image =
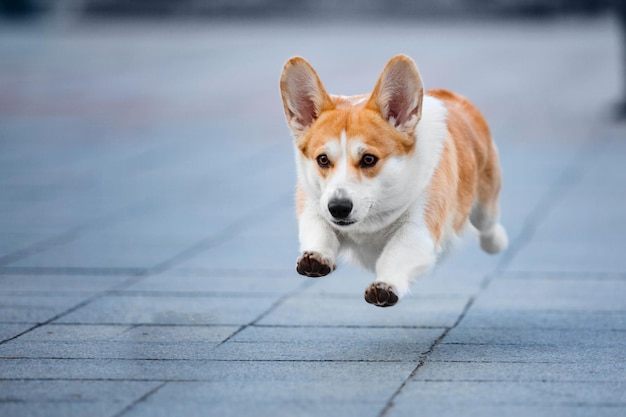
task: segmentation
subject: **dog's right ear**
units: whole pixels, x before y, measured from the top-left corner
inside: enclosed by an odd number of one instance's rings
[[[306,60],[300,57],[294,57],[287,61],[283,69],[280,81],[280,88],[285,112],[288,124],[296,138],[306,131],[311,124],[318,118],[323,111],[332,109],[334,106],[329,96],[325,90],[316,72]]]
[[[396,129],[401,132],[412,135],[421,117],[424,88],[418,69],[412,59],[405,55],[396,55],[389,61],[381,74],[368,102],[367,107],[376,111]]]

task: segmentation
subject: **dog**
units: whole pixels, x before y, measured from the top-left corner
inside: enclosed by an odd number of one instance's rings
[[[442,89],[425,91],[418,69],[412,59],[405,55],[397,55],[386,64],[371,94],[344,96],[328,94],[314,68],[302,57],[293,57],[285,63],[280,80],[280,87],[287,123],[295,140],[297,171],[296,201],[301,251],[296,267],[297,273],[310,277],[326,276],[336,269],[337,257],[341,255],[376,274],[376,280],[366,288],[364,297],[368,303],[382,307],[393,306],[408,293],[414,280],[432,269],[438,259],[462,233],[469,221],[478,232],[481,248],[490,254],[506,249],[508,242],[506,231],[499,221],[499,194],[501,186],[501,173],[497,150],[484,117],[472,103],[461,95]]]

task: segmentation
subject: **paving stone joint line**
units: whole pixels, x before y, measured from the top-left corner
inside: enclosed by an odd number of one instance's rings
[[[386,417],[395,405],[394,403],[396,399],[411,380],[413,380],[423,366],[427,363],[428,357],[440,343],[444,340],[448,333],[458,325],[474,303],[474,297],[470,297],[463,310],[453,325],[449,328],[445,329],[442,333],[421,356],[417,365],[405,380],[401,384],[387,401],[384,407],[378,415],[378,417]]]
[[[119,413],[114,414],[112,417],[121,417],[132,409],[140,403],[143,402],[153,395],[166,385],[169,383],[167,381],[160,384],[149,391],[145,394],[134,401],[126,407],[122,409]]]

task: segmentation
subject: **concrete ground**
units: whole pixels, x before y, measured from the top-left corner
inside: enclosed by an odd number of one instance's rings
[[[612,122],[612,106],[620,97],[618,29],[609,18],[593,20],[526,22],[409,21],[368,23],[244,22],[131,22],[80,24],[65,29],[51,22],[24,26],[0,24],[0,416],[395,416],[623,416],[626,411],[626,127]],[[393,308],[379,309],[365,303],[362,292],[373,277],[344,263],[333,275],[318,280],[301,277],[293,270],[298,251],[294,204],[294,157],[276,83],[284,60],[302,54],[314,64],[330,92],[351,94],[369,91],[387,60],[399,51],[413,56],[428,87],[448,87],[469,96],[485,113],[499,147],[506,178],[502,198],[503,222],[510,232],[511,248],[497,257],[483,254],[471,236],[433,272],[415,284],[413,294]]]

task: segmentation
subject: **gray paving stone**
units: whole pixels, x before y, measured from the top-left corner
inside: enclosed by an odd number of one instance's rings
[[[554,280],[577,281],[611,281],[613,280],[622,281],[626,280],[626,273],[618,272],[588,272],[554,271],[550,272],[544,271],[540,272],[534,271],[499,271],[497,276],[502,279],[527,280],[530,286],[534,280]]]
[[[9,233],[3,230],[0,234],[0,259],[9,254],[30,246],[34,244],[45,240],[54,236],[54,234],[32,233],[15,233],[17,232]],[[10,219],[14,219],[15,217],[22,208],[18,206],[14,210],[10,209],[2,204],[0,204],[0,214],[3,218]]]
[[[103,275],[56,275],[44,273],[43,274],[21,275],[0,275],[0,293],[25,294],[48,294],[52,293],[59,294],[70,294],[81,293],[85,295],[92,294],[112,288],[128,280],[129,276]]]
[[[219,343],[208,341],[188,341],[180,342],[176,341],[162,342],[122,341],[64,341],[52,342],[30,341],[26,342],[14,340],[0,346],[0,357],[5,358],[68,359],[112,359],[135,360],[194,360],[213,359],[217,356],[212,351]]]
[[[297,241],[293,235],[288,238],[281,236],[271,236],[250,235],[246,233],[217,246],[212,250],[201,254],[180,264],[180,268],[212,268],[221,269],[232,268],[249,269],[252,273],[257,269],[280,269],[294,271],[296,260],[299,254]]]
[[[512,362],[535,363],[575,363],[586,364],[622,362],[624,357],[624,345],[614,346],[588,346],[562,343],[557,345],[526,345],[522,344],[498,345],[443,344],[436,347],[433,353],[429,356],[429,360],[438,361],[465,362]]]
[[[171,241],[172,246],[178,241],[182,244],[192,244],[207,237],[215,235],[250,212],[250,207],[243,206],[232,202],[221,202],[217,204],[206,201],[189,201],[190,197],[183,195],[161,197],[153,197],[154,202],[159,202],[154,207],[150,207],[144,212],[123,218],[100,231],[93,234],[95,239],[105,233],[113,238],[129,240],[133,238],[145,244]],[[170,202],[167,198],[178,197],[179,201]],[[155,225],[160,225],[156,230]],[[159,193],[155,189],[155,194]],[[183,203],[179,200],[187,202]]]
[[[623,273],[626,269],[626,261],[620,246],[603,242],[569,241],[565,235],[558,241],[532,241],[532,244],[526,245],[513,259],[507,267],[507,271],[570,272],[589,272],[593,273],[614,272]]]
[[[61,341],[111,341],[166,342],[182,341],[199,342],[220,342],[240,328],[236,326],[189,326],[133,325],[103,325],[97,324],[81,325],[49,324],[40,327],[20,337],[20,341],[54,342]]]
[[[511,328],[479,328],[466,326],[464,322],[450,331],[441,343],[448,344],[498,345],[552,346],[571,345],[594,347],[606,346],[604,347],[624,345],[626,336],[626,331],[597,328],[575,328],[551,329],[515,327]]]
[[[485,382],[491,381],[496,382],[502,381],[517,382],[610,382],[622,384],[626,379],[626,365],[622,362],[579,363],[575,362],[561,363],[530,363],[522,361],[514,362],[440,362],[428,361],[417,373],[415,379],[425,381],[462,381]]]
[[[582,191],[578,188],[573,189],[564,201],[548,212],[533,235],[533,242],[565,243],[564,250],[568,251],[568,243],[574,242],[585,243],[591,243],[595,246],[608,246],[619,244],[621,238],[626,232],[626,227],[622,222],[622,208],[626,203],[621,193],[615,193],[614,188],[609,185],[602,187],[595,186],[593,193],[586,190]],[[603,259],[601,255],[591,250],[586,256],[585,261],[592,265],[591,261]],[[597,205],[597,201],[606,201],[602,206]],[[574,264],[582,261],[573,259]],[[603,192],[598,192],[598,188],[603,189]],[[587,202],[581,204],[581,200]]]
[[[576,156],[579,145],[571,143],[565,148],[556,143],[543,143],[541,153],[536,152],[538,145],[525,141],[504,141],[496,139],[500,152],[500,157],[503,174],[503,186],[501,192],[501,218],[510,238],[514,238],[525,232],[525,220],[540,204],[546,197],[554,193],[552,186],[558,181],[561,174]],[[528,160],[533,160],[533,170],[528,170]],[[494,134],[496,138],[503,136]],[[510,135],[505,133],[504,138]]]
[[[578,180],[577,186],[591,192],[597,188],[601,189],[606,188],[610,189],[615,186],[619,186],[626,178],[626,174],[621,165],[623,158],[622,152],[625,146],[620,136],[621,130],[624,127],[617,124],[607,133],[607,137],[601,143],[597,143],[590,146],[590,158],[585,158],[585,169]],[[623,196],[610,193],[604,195],[610,198],[622,198]]]
[[[502,197],[501,202],[501,221],[507,231],[508,236],[512,242],[526,232],[527,228],[525,221],[542,201],[553,192],[551,188],[558,170],[549,174],[546,174],[546,178],[537,183],[530,183],[526,177],[526,170],[522,167],[513,167],[518,169],[517,175],[517,179],[513,178],[505,172],[504,184],[501,193]],[[519,158],[513,158],[508,162],[506,162],[509,166],[513,163],[518,164],[524,163],[517,160]],[[534,157],[527,150],[525,153],[528,158]],[[501,164],[506,167],[505,161]],[[516,179],[516,183],[511,182]]]
[[[487,309],[496,311],[500,310],[563,311],[615,312],[626,312],[626,298],[622,296],[626,290],[626,280],[582,280],[550,279],[546,278],[539,280],[494,279],[472,307],[477,310]]]
[[[575,329],[626,330],[626,313],[622,312],[568,311],[535,311],[526,309],[506,310],[500,309],[496,310],[490,309],[470,309],[460,325],[475,328],[520,328],[543,329]]]
[[[0,322],[7,323],[26,323],[45,322],[75,306],[82,302],[86,297],[78,295],[6,295],[0,294]]]
[[[407,404],[392,410],[388,415],[393,417],[402,416],[414,416],[417,411],[420,416],[447,417],[455,417],[461,415],[470,417],[491,416],[524,417],[530,416],[545,417],[585,417],[591,415],[601,417],[616,417],[621,416],[623,410],[621,405],[606,404],[576,405],[567,406],[537,405],[510,405],[506,404],[502,405],[470,405],[464,404],[456,405],[442,404],[430,402],[424,405]]]
[[[13,337],[33,327],[35,324],[21,323],[10,324],[4,323],[0,323],[0,342],[4,341]]]
[[[246,231],[246,234],[237,237],[216,248],[214,251],[208,252],[201,259],[194,259],[199,264],[212,266],[217,268],[242,264],[254,265],[261,268],[270,269],[294,268],[295,261],[299,254],[297,241],[293,235],[289,238],[281,236],[271,236],[249,235]]]
[[[234,293],[241,294],[261,294],[270,295],[285,294],[304,286],[308,283],[297,274],[294,267],[287,270],[280,269],[274,270],[270,269],[255,271],[237,269],[231,270],[225,269],[221,270],[207,269],[179,269],[169,270],[160,274],[146,277],[126,288],[125,292],[138,291],[148,293],[183,293],[230,294]]]
[[[349,362],[315,361],[232,361],[190,360],[161,360],[77,359],[6,359],[2,361],[3,378],[8,380],[23,379],[71,379],[123,380],[194,381],[211,381],[226,385],[231,384],[245,387],[247,381],[261,380],[266,384],[271,384],[272,380],[284,381],[297,385],[299,378],[309,378],[328,385],[328,389],[332,390],[330,379],[337,388],[356,380],[362,386],[369,386],[374,390],[390,389],[397,386],[408,377],[415,367],[415,362],[369,362],[359,361]],[[373,382],[362,375],[382,375],[386,375],[385,380]]]
[[[13,359],[5,358],[2,362],[2,370],[3,378],[10,380],[35,379],[72,380],[83,380],[87,379],[102,380],[182,380],[207,378],[211,375],[210,371],[215,368],[215,364],[210,362],[178,360],[168,361],[140,360],[110,359],[57,359],[17,358]]]
[[[124,415],[131,417],[142,416],[161,417],[170,417],[174,415],[187,416],[228,415],[238,416],[251,415],[252,412],[255,417],[303,416],[338,415],[349,417],[377,417],[382,409],[379,403],[369,400],[355,402],[339,401],[324,401],[320,399],[299,399],[302,395],[298,393],[293,393],[300,396],[293,399],[285,399],[280,401],[272,402],[256,399],[252,401],[248,399],[241,400],[233,395],[225,393],[226,398],[230,398],[234,401],[210,402],[206,401],[201,398],[186,402],[178,402],[176,398],[166,401],[152,401],[142,402]]]
[[[295,200],[295,191],[292,195],[293,184],[286,190],[288,193],[288,198],[284,199],[284,206],[274,208],[272,214],[261,222],[255,222],[246,228],[245,236],[251,238],[263,238],[267,237],[274,238],[281,238],[284,240],[277,239],[276,242],[282,242],[289,248],[293,249],[297,254],[299,248],[297,240],[298,231],[296,211],[294,202]],[[281,157],[290,158],[293,153],[293,149],[289,143],[287,146],[279,146]],[[293,175],[289,180],[293,182],[295,178],[295,171]],[[289,170],[295,169],[295,163]]]
[[[293,328],[271,327],[249,327],[236,335],[226,343],[216,348],[213,355],[214,359],[245,360],[280,360],[371,361],[418,361],[421,356],[428,351],[438,337],[443,333],[444,329],[335,328]]]
[[[6,358],[61,358],[74,359],[78,358],[91,359],[176,359],[211,359],[217,356],[211,352],[215,346],[237,331],[239,327],[219,326],[136,326],[76,325],[46,325],[38,328],[0,346],[0,356]]]
[[[19,342],[49,342],[51,343],[65,341],[102,341],[119,339],[128,332],[135,330],[135,326],[129,325],[102,325],[98,324],[84,325],[74,325],[54,324],[40,326],[25,334],[19,338]]]
[[[122,324],[171,324],[194,325],[208,324],[217,325],[233,325],[246,324],[254,320],[271,307],[276,301],[276,297],[209,297],[203,296],[193,297],[160,296],[140,295],[111,295],[99,299],[61,318],[58,322],[63,323]]]
[[[41,267],[108,268],[150,268],[190,247],[200,239],[191,237],[157,236],[144,237],[129,235],[96,235],[82,237],[63,245],[53,247],[46,251],[9,264],[14,267]]]
[[[109,416],[114,415],[130,405],[144,395],[159,386],[159,382],[148,381],[144,382],[124,381],[39,381],[35,380],[23,381],[12,381],[0,380],[0,414],[7,416],[48,416],[52,415],[75,416]]]
[[[214,336],[205,338],[196,337],[179,340],[175,338],[155,340],[150,340],[150,336],[121,338],[117,337],[88,339],[79,337],[56,338],[52,340],[31,336],[11,341],[0,346],[0,356],[6,358],[76,358],[95,359],[99,358],[132,359],[182,359],[251,360],[270,361],[274,360],[363,361],[417,361],[430,347],[443,330],[427,329],[309,329],[262,328],[257,330],[262,334],[277,334],[278,336],[269,340],[261,336],[258,340],[241,340],[237,338],[213,350],[220,340]]]
[[[4,206],[2,210],[6,215],[0,222],[0,226],[4,232],[11,236],[20,235],[22,236],[27,235],[33,236],[42,235],[48,238],[57,236],[77,227],[83,226],[84,224],[97,221],[105,213],[86,210],[83,205],[72,206],[68,206],[67,201],[63,202],[57,202],[52,203],[46,202],[38,202],[37,204],[21,202],[21,203],[12,203],[9,207]],[[48,212],[48,216],[40,216],[41,212],[45,213]],[[27,243],[30,239],[21,241]],[[35,243],[38,241],[29,241]]]
[[[185,326],[143,326],[134,326],[130,329],[119,335],[118,340],[149,342],[205,342],[221,342],[237,331],[241,327],[237,326],[193,326],[189,327]]]
[[[131,411],[130,415],[161,415],[185,413],[192,415],[204,415],[213,413],[268,415],[319,415],[327,411],[349,416],[358,415],[376,416],[382,409],[382,400],[390,397],[399,383],[412,371],[413,364],[371,363],[276,363],[270,366],[266,363],[231,364],[228,376],[201,383],[185,382],[169,383],[154,395]]]
[[[260,320],[257,324],[270,325],[323,326],[387,326],[432,327],[446,327],[451,326],[457,321],[469,299],[468,297],[459,296],[453,297],[423,298],[416,296],[407,297],[393,307],[383,309],[375,307],[365,302],[361,294],[357,296],[346,297],[320,296],[297,296],[289,298]]]
[[[401,393],[394,402],[394,413],[402,414],[402,410],[408,411],[412,407],[417,407],[421,404],[433,404],[444,405],[458,410],[462,405],[470,409],[477,406],[522,406],[551,408],[560,406],[570,408],[581,407],[590,411],[594,406],[615,408],[626,405],[626,395],[621,384],[610,382],[592,382],[584,384],[577,382],[461,382],[409,381]]]
[[[626,197],[624,193],[614,192],[620,185],[622,176],[617,169],[611,168],[611,162],[615,163],[614,158],[605,151],[596,149],[592,149],[586,153],[590,156],[581,161],[582,169],[578,172],[575,183],[567,188],[567,192],[559,199],[557,204],[549,210],[541,220],[538,228],[533,235],[533,242],[549,242],[558,243],[563,241],[568,242],[592,243],[596,246],[606,245],[608,249],[612,246],[619,243],[626,230],[621,209],[626,202]],[[595,259],[606,259],[594,251],[590,251],[586,256],[587,263]],[[600,148],[611,147],[611,152],[623,153],[624,147],[620,150],[613,146],[604,143],[599,145]]]

